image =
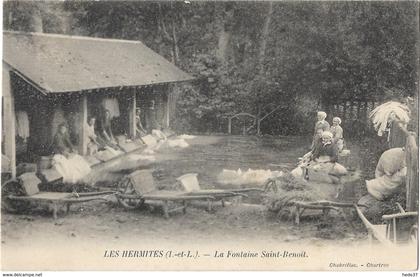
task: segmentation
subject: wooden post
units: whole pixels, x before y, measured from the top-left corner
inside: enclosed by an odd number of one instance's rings
[[[134,88],[132,94],[130,98],[129,109],[129,134],[130,138],[134,139],[136,136],[136,106],[137,108],[136,101],[136,91]]]
[[[87,137],[87,129],[86,131],[88,117],[87,114],[88,114],[87,105],[87,97],[85,94],[81,96],[79,107],[79,125],[78,123],[79,129],[79,154],[82,155],[86,155],[87,151],[88,138]]]
[[[418,147],[416,143],[416,138],[415,134],[411,133],[407,138],[405,147],[406,155],[406,164],[407,168],[406,183],[406,211],[416,211],[418,208],[418,186],[419,182],[418,175],[418,156],[417,158],[418,151]]]
[[[397,232],[396,223],[397,225],[396,220],[396,218],[394,218],[392,219],[393,231],[393,241],[396,245],[397,241]]]
[[[15,107],[14,98],[11,86],[10,79],[10,73],[9,68],[3,65],[3,83],[2,87],[3,91],[3,109],[4,107],[3,116],[3,121],[5,133],[4,141],[5,143],[5,155],[10,159],[11,177],[14,178],[16,177],[16,157],[15,124]]]
[[[408,211],[418,211],[419,176],[418,151],[418,146],[416,142],[418,137],[415,133],[410,133],[406,141],[406,152],[407,150],[406,159],[407,172],[406,181],[407,196],[406,209]],[[416,74],[417,80],[419,80],[420,74],[420,66],[419,62],[420,58],[420,42],[416,39],[416,68],[417,70]],[[420,5],[418,1],[415,9],[416,17],[416,36],[418,37],[420,34],[419,16],[420,12]],[[420,91],[420,85],[416,81],[415,102],[415,107],[418,107],[418,102]],[[418,119],[414,119],[415,125],[417,125],[414,130],[418,131]],[[418,112],[413,114],[418,116]]]
[[[165,116],[165,127],[168,128],[170,127],[170,113],[171,101],[170,92],[167,88],[166,95],[166,99]]]

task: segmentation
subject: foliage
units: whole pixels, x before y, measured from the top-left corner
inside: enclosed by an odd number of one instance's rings
[[[40,12],[45,32],[63,32],[68,29],[72,34],[135,40],[140,40],[184,70],[193,74],[197,79],[194,83],[181,86],[178,107],[178,118],[182,118],[182,126],[189,131],[211,132],[226,131],[227,116],[240,112],[264,115],[265,111],[261,108],[268,105],[282,106],[265,120],[261,127],[263,132],[275,134],[291,134],[312,132],[312,123],[308,123],[308,116],[313,116],[316,108],[325,101],[338,102],[348,99],[392,99],[416,94],[416,41],[418,29],[418,3],[413,1],[381,2],[362,1],[358,2],[272,2],[272,13],[268,13],[270,2],[229,2],[207,1],[178,2],[170,1],[153,2],[145,1],[87,1],[41,2],[9,1],[4,4],[4,25],[6,29],[26,31],[31,30],[31,19],[36,11]],[[65,15],[70,18],[71,28],[59,28]],[[267,34],[263,33],[263,26],[270,17]]]

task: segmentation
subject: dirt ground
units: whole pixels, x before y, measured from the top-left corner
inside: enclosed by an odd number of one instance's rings
[[[185,215],[181,212],[174,213],[168,220],[163,217],[159,208],[152,209],[148,208],[126,211],[114,200],[107,202],[91,202],[74,205],[68,215],[61,214],[55,222],[46,209],[38,209],[26,214],[18,214],[2,213],[1,223],[2,247],[6,249],[28,246],[34,241],[42,241],[52,245],[64,241],[78,243],[85,240],[94,243],[114,242],[132,240],[138,242],[154,240],[156,238],[167,242],[182,241],[208,242],[222,240],[244,242],[252,240],[267,243],[292,242],[304,245],[308,243],[334,245],[340,244],[351,245],[364,242],[366,237],[364,228],[356,221],[349,223],[337,214],[332,214],[327,220],[316,217],[305,218],[298,227],[289,221],[282,221],[273,214],[267,211],[263,205],[258,205],[262,200],[262,196],[257,193],[253,193],[250,201],[245,199],[242,204],[229,203],[226,207],[216,206],[213,212],[209,212],[198,202],[189,207]],[[221,187],[214,181],[222,169],[253,169],[290,170],[295,166],[298,158],[308,151],[309,140],[298,137],[265,137],[261,138],[233,136],[203,136],[188,140],[189,147],[182,149],[162,149],[155,154],[156,162],[149,166],[155,171],[158,184],[164,186],[174,183],[176,177],[186,173],[198,173],[199,180],[206,188]],[[113,179],[121,178],[122,173],[113,173]]]

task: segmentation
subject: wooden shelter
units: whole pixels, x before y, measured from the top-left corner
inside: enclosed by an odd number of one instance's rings
[[[142,107],[142,119],[150,119],[150,110],[154,112],[161,127],[169,127],[170,117],[170,107],[173,107],[171,91],[171,84],[194,79],[190,75],[182,71],[139,41],[120,40],[39,33],[3,32],[3,136],[2,153],[9,158],[12,177],[16,176],[16,147],[17,127],[16,114],[20,111],[27,113],[29,124],[29,135],[26,152],[33,154],[29,159],[33,160],[46,152],[58,123],[57,114],[69,121],[71,135],[81,154],[86,154],[86,123],[89,116],[95,116],[99,105],[107,98],[117,99],[121,116],[114,123],[119,132],[134,138],[136,131],[136,107]],[[154,108],[150,109],[151,103]]]

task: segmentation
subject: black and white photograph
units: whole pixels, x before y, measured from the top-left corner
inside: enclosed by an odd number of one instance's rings
[[[137,1],[5,0],[2,4],[2,16],[1,195],[1,270],[14,277],[26,271],[37,277],[48,271],[333,271],[383,271],[414,272],[418,269],[419,128],[420,32],[418,1]]]

